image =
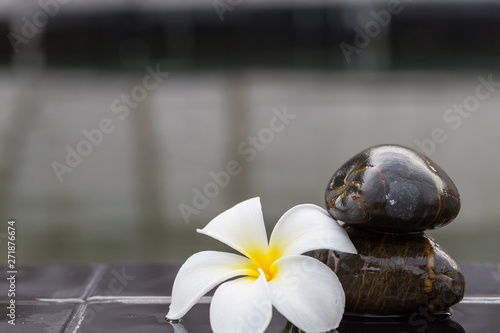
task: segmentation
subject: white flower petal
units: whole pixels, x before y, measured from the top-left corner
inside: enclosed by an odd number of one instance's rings
[[[195,254],[186,260],[180,269],[174,281],[170,308],[166,317],[169,319],[179,319],[205,294],[219,284],[233,277],[254,274],[255,276],[255,265],[248,259],[239,255],[228,253],[212,251],[203,251]]]
[[[275,259],[285,256],[301,254],[311,250],[324,249],[335,250],[348,253],[357,253],[355,248],[345,230],[329,215],[327,211],[320,207],[312,204],[304,204],[293,207],[289,210],[280,218],[273,231],[270,240],[270,256]]]
[[[343,315],[345,303],[345,294],[337,277],[330,268],[314,258],[300,255],[294,255],[281,258],[272,265],[271,270],[274,274],[273,278],[268,282],[271,293],[272,302],[276,309],[298,328],[309,333],[325,332],[337,328]]]
[[[263,255],[267,255],[268,249],[268,242],[261,207],[260,198],[256,197],[242,202],[222,213],[209,222],[206,227],[198,231],[198,232],[212,237],[230,246],[256,262],[260,262]]]
[[[228,333],[243,332],[260,333],[265,331],[269,324],[272,317],[272,304],[270,298],[269,288],[265,277],[262,271],[258,279],[247,277],[241,278],[224,283],[217,289],[213,297],[210,309],[210,322],[214,333]]]

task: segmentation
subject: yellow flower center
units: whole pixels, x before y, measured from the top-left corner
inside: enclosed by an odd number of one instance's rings
[[[253,263],[252,267],[248,267],[256,274],[254,275],[257,279],[260,275],[258,269],[262,270],[265,276],[267,281],[272,280],[275,274],[275,270],[271,270],[271,267],[275,260],[277,259],[275,255],[272,255],[272,253],[266,254],[262,252],[254,253],[248,257]]]
[[[273,279],[273,275],[270,269],[270,265],[260,265],[259,268],[263,271],[267,281],[269,281]]]

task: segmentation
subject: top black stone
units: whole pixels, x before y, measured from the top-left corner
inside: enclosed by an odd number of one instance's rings
[[[460,199],[458,191],[450,177],[434,162],[429,158],[409,148],[396,145],[379,145],[367,149],[354,156],[336,171],[328,184],[325,196],[327,209],[334,218],[348,224],[383,232],[408,233],[434,229],[447,225],[458,215],[460,208]]]

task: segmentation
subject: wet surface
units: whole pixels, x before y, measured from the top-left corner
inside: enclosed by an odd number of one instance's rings
[[[465,296],[485,297],[500,296],[500,266],[491,264],[467,263],[469,264],[460,265],[464,274],[466,282],[466,287]]]
[[[119,263],[110,265],[96,264],[59,266],[53,265],[29,265],[19,266],[18,272],[16,308],[16,326],[11,326],[8,322],[10,300],[7,295],[8,287],[6,280],[0,281],[0,332],[47,332],[54,333],[63,332],[80,333],[119,332],[206,333],[211,332],[209,320],[209,306],[210,298],[202,298],[199,303],[192,308],[180,323],[169,323],[164,319],[170,300],[171,287],[179,266],[178,264],[160,264]],[[467,287],[464,300],[451,308],[452,316],[443,318],[434,316],[424,310],[416,312],[409,317],[390,321],[368,318],[363,319],[345,316],[337,332],[469,332],[497,332],[500,321],[497,314],[500,313],[500,266],[474,263],[461,265],[466,279]],[[288,324],[285,318],[275,311],[272,321],[266,332],[272,333],[299,332]],[[0,266],[2,271],[6,271],[5,266]]]
[[[170,296],[174,279],[177,273],[178,265],[174,264],[159,264],[152,263],[147,265],[135,263],[127,263],[119,264],[111,264],[91,295],[92,296]]]
[[[117,332],[138,332],[139,330],[143,332],[173,332],[177,333],[194,332],[201,332],[199,333],[211,332],[209,320],[209,304],[198,304],[191,309],[181,322],[175,322],[169,323],[164,318],[169,304],[106,304],[101,307],[94,305],[87,308],[87,312],[92,314],[84,319],[78,332],[89,332],[96,333],[116,331]],[[279,333],[286,327],[286,319],[275,311],[267,332],[272,332]],[[242,332],[246,332],[250,328],[244,328],[251,325],[253,318],[249,318],[249,322],[242,322]]]
[[[0,332],[44,332],[51,333],[66,332],[66,328],[73,318],[76,311],[80,305],[76,303],[67,302],[59,304],[51,302],[46,302],[20,301],[16,302],[16,325],[14,326],[7,322],[11,319],[6,316],[10,311],[7,307],[10,306],[9,302],[1,300],[0,303]]]
[[[17,272],[17,285],[16,296],[18,300],[23,299],[56,299],[83,298],[93,275],[99,266],[90,264],[88,265],[66,265],[62,266],[44,265],[19,265]],[[7,285],[2,282],[0,285],[1,296],[7,295]]]

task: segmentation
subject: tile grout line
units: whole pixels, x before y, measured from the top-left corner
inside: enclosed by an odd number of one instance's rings
[[[171,304],[171,296],[123,296],[119,297],[109,296],[93,296],[84,301],[79,300],[82,305],[111,303],[134,304]],[[464,298],[459,304],[500,304],[500,296],[470,296]],[[60,303],[75,303],[75,299],[43,299],[41,298],[36,300],[38,301]],[[204,296],[195,304],[208,304],[212,301],[212,296]]]
[[[84,304],[79,305],[77,309],[75,310],[74,314],[68,324],[63,328],[62,333],[77,333],[78,330],[85,317],[85,312],[87,307],[87,303],[82,303]]]
[[[479,296],[473,296],[471,297],[464,297],[462,301],[458,304],[500,304],[500,296],[483,296],[485,297]]]
[[[108,264],[98,264],[97,267],[88,281],[86,286],[83,292],[78,300],[82,302],[76,309],[71,319],[65,326],[61,332],[68,333],[76,333],[80,327],[85,317],[85,314],[88,303],[87,304],[87,299],[95,289],[103,277],[108,268]],[[65,301],[61,299],[54,299],[51,301],[62,303]]]
[[[85,301],[86,301],[90,294],[94,291],[98,284],[101,280],[105,273],[108,268],[108,264],[99,264],[94,272],[94,273],[89,280],[80,298],[81,299]]]
[[[80,298],[35,298],[34,301],[51,303],[67,303],[84,304],[87,302],[86,301]]]

